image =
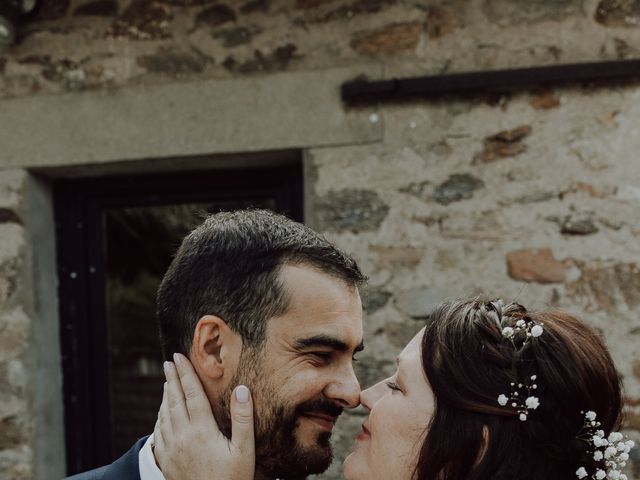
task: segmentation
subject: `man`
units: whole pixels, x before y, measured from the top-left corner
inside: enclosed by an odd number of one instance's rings
[[[184,239],[159,288],[157,300],[161,341],[164,355],[168,361],[177,352],[189,358],[203,386],[220,429],[229,438],[232,426],[229,411],[231,393],[237,385],[244,384],[251,390],[255,407],[256,479],[297,478],[325,471],[331,463],[332,453],[329,441],[334,423],[344,408],[355,408],[359,403],[360,388],[353,370],[353,356],[362,349],[362,308],[358,288],[366,281],[355,261],[308,227],[262,209],[215,214]],[[111,465],[72,477],[76,480],[163,480],[152,453],[152,436],[139,440],[130,451]]]

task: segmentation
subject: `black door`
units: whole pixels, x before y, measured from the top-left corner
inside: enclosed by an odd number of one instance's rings
[[[64,383],[65,417],[68,475],[109,463],[126,451],[140,437],[152,432],[164,382],[155,313],[155,294],[161,279],[183,237],[208,214],[218,211],[252,207],[269,208],[302,222],[302,169],[299,161],[287,167],[205,171],[189,173],[64,180],[54,185],[58,254],[59,293]]]

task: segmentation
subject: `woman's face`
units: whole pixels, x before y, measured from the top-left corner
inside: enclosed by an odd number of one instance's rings
[[[344,479],[349,480],[358,480],[393,479],[406,480],[411,478],[418,459],[419,452],[430,420],[435,408],[435,399],[423,371],[421,357],[421,344],[424,328],[408,344],[397,359],[398,367],[395,374],[391,377],[362,392],[360,400],[363,406],[369,411],[369,415],[362,425],[362,431],[356,440],[355,451],[348,456],[344,463]]]

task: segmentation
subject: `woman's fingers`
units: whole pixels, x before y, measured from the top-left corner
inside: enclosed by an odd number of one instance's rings
[[[177,426],[188,423],[190,418],[188,412],[183,391],[176,367],[172,362],[164,362],[164,371],[167,382],[166,393],[168,417],[175,430]]]
[[[231,410],[232,434],[231,442],[244,456],[248,456],[254,459],[255,453],[254,426],[253,403],[249,389],[243,385],[236,387],[232,395],[230,410]]]
[[[200,381],[189,359],[183,355],[176,353],[174,356],[175,365],[178,373],[182,389],[186,403],[187,413],[192,422],[205,422],[208,426],[212,423],[217,426],[211,410],[211,406]]]

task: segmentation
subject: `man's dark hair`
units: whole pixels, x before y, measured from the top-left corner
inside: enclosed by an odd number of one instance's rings
[[[167,359],[175,352],[189,354],[197,321],[204,315],[217,315],[241,336],[245,345],[257,348],[265,338],[266,319],[286,313],[290,301],[278,275],[283,264],[301,264],[308,265],[343,281],[347,286],[360,287],[366,280],[354,260],[311,229],[284,216],[265,210],[258,209],[216,213],[210,216],[184,239],[159,288],[157,298],[157,310],[163,354]]]

